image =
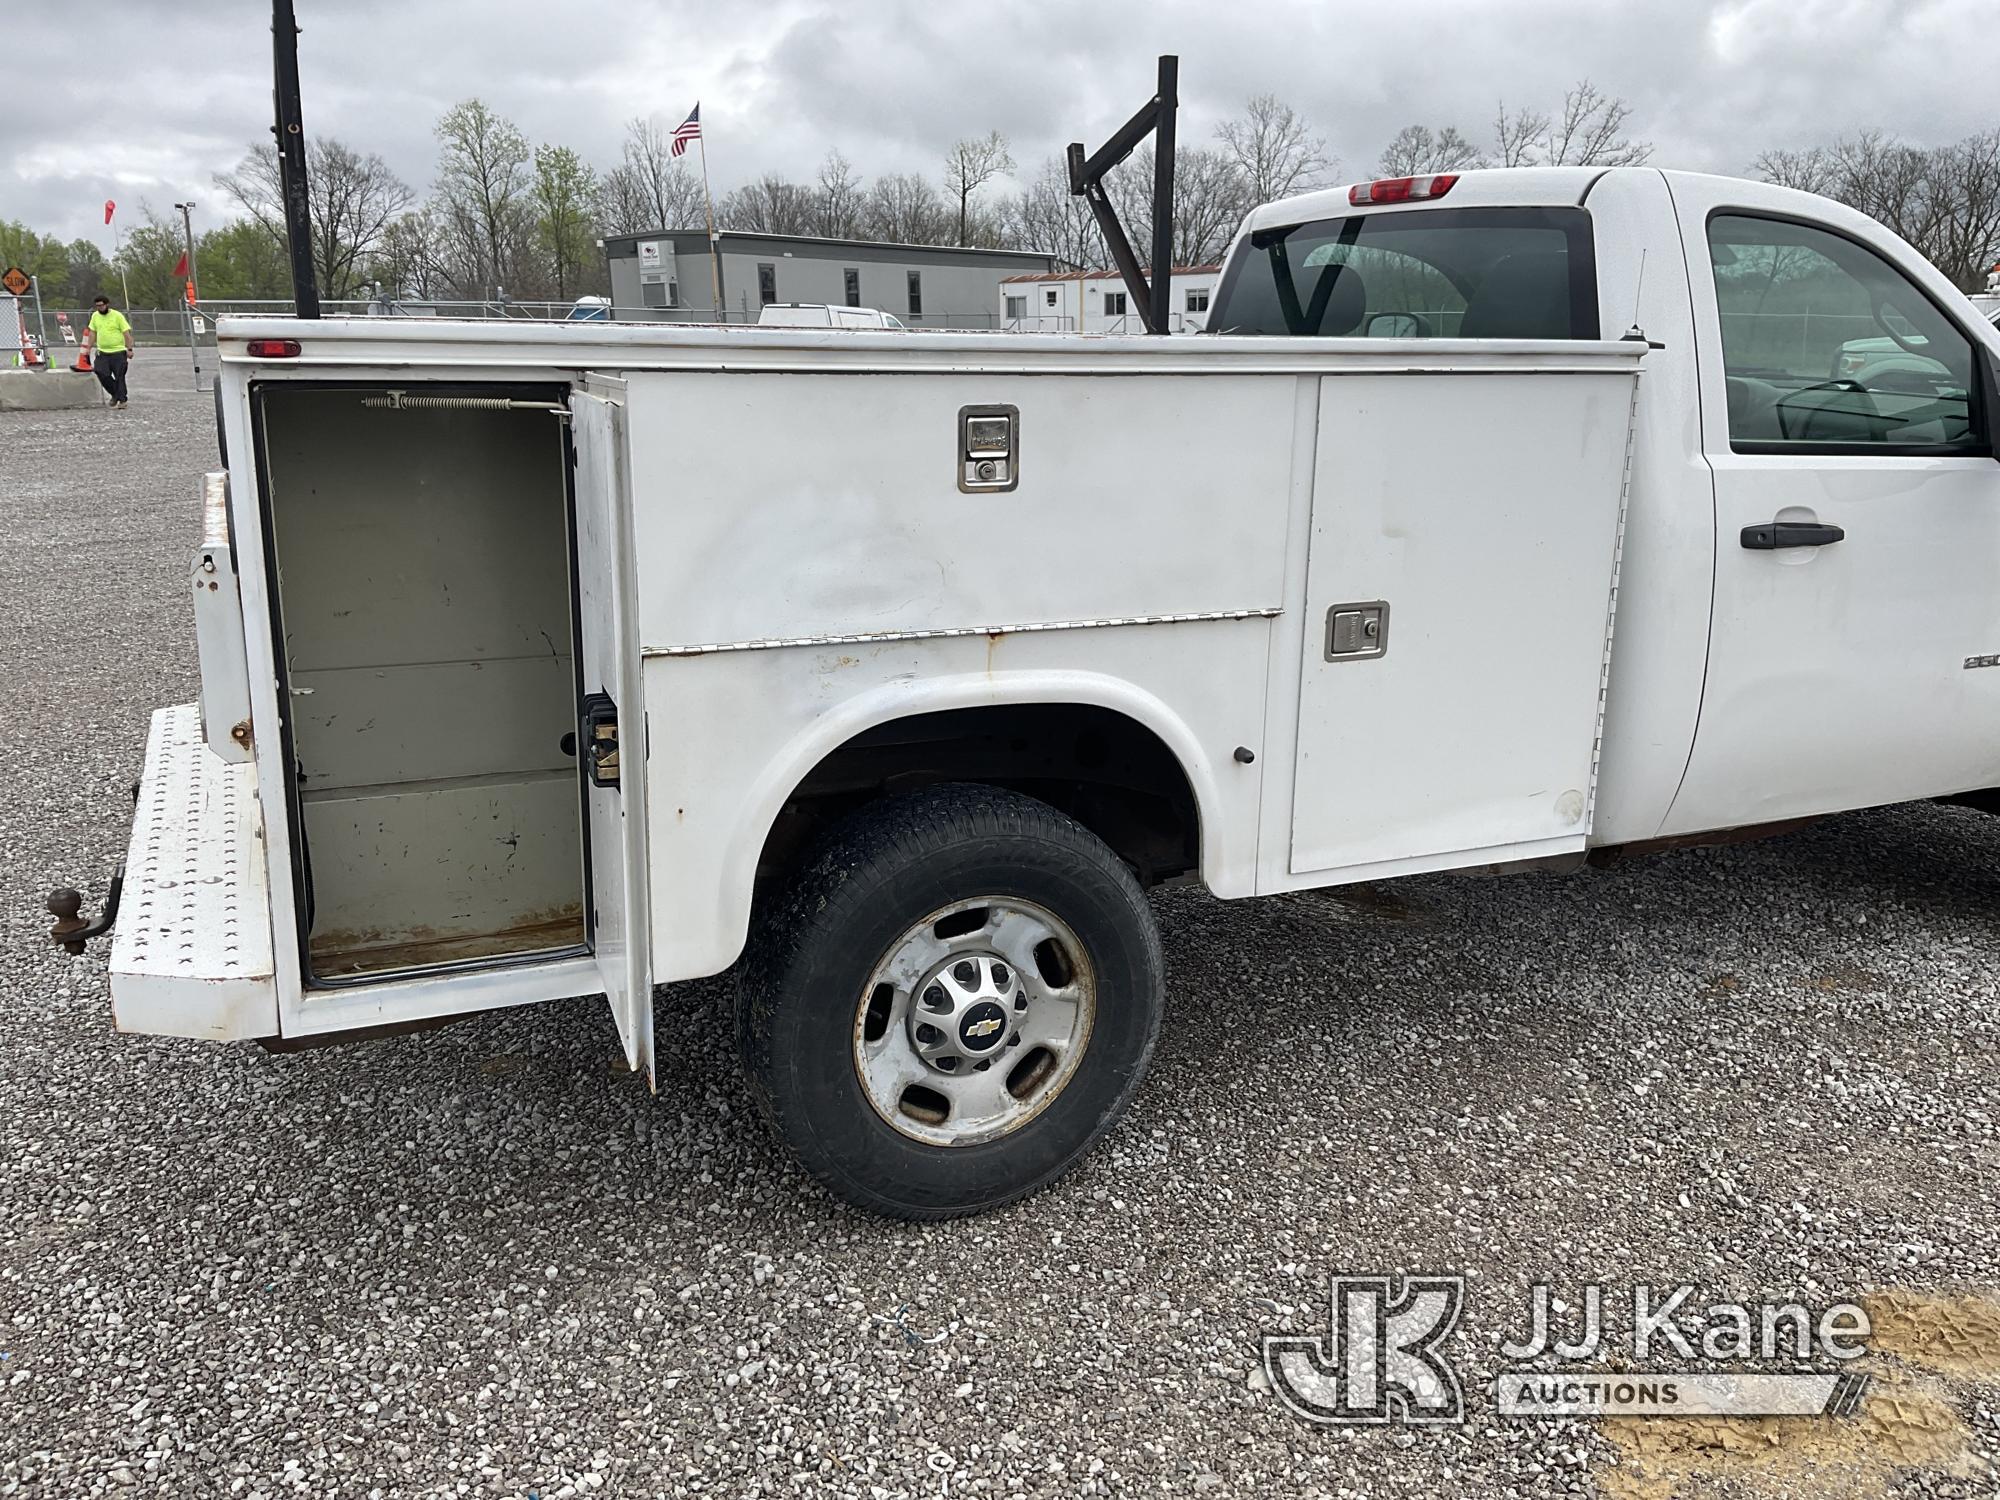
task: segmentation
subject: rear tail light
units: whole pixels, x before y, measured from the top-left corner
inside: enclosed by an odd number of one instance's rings
[[[1455,172],[1383,179],[1350,187],[1348,196],[1351,205],[1362,206],[1433,200],[1445,196],[1460,178]]]
[[[252,339],[247,344],[248,353],[254,358],[295,358],[301,354],[301,345],[298,340],[284,339]]]

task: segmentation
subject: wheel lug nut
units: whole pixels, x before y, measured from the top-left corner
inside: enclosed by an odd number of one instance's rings
[[[994,963],[992,970],[992,976],[996,988],[1003,989],[1007,987],[1010,982],[1010,973],[1004,964]]]
[[[943,1010],[948,1008],[949,1003],[941,987],[933,984],[926,988],[923,995],[923,1001],[927,1007],[937,1010]]]
[[[931,1045],[942,1039],[942,1033],[935,1026],[925,1023],[920,1025],[916,1028],[915,1035],[920,1045]]]
[[[952,972],[955,979],[961,984],[970,986],[975,983],[977,978],[977,968],[970,960],[961,960],[953,966]]]
[[[1027,998],[1024,991],[1016,993],[1013,1003],[1016,1012],[1024,1012],[1028,1005]]]

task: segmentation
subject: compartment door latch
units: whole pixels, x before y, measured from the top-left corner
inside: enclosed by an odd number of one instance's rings
[[[1330,662],[1338,662],[1376,659],[1386,654],[1390,608],[1387,601],[1375,600],[1333,605],[1328,612],[1324,658]]]
[[[984,493],[1013,491],[1018,485],[1019,432],[1020,416],[1018,408],[1012,405],[964,406],[959,411],[958,484],[963,493]]]
[[[595,787],[617,789],[620,784],[620,766],[617,709],[614,700],[606,693],[597,692],[586,695],[581,704],[581,721],[585,769],[591,784]]]

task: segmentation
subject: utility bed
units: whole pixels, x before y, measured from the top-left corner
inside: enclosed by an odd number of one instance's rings
[[[230,480],[209,482],[196,579],[210,749],[259,767],[215,786],[258,789],[272,857],[255,865],[262,1034],[312,1035],[605,989],[636,1068],[647,1066],[650,983],[718,972],[742,951],[756,884],[861,789],[966,775],[1034,788],[1073,816],[1142,841],[1127,854],[1152,879],[1193,872],[1222,895],[1581,853],[1589,838],[1635,388],[1646,345],[1622,340],[1092,339],[754,329],[228,320],[221,336]],[[194,1026],[166,1009],[164,1029],[241,1036],[247,1010]]]

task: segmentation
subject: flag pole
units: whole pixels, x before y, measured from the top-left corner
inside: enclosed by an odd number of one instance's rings
[[[712,302],[719,322],[727,323],[727,311],[722,301],[719,253],[714,208],[706,161],[705,129],[696,137],[701,158],[710,252],[712,284]]]

